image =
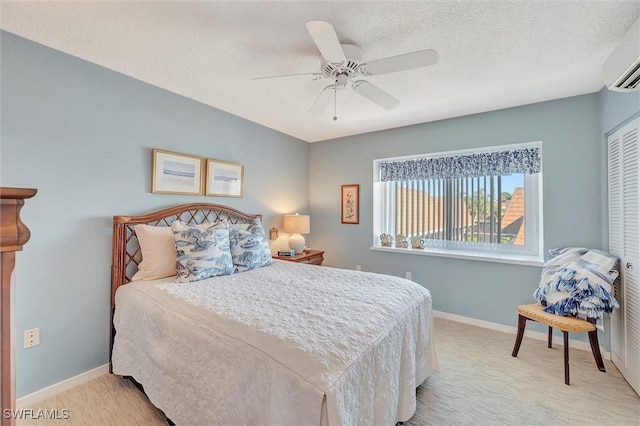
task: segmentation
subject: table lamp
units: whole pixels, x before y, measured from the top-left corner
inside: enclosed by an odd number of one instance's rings
[[[310,215],[300,215],[297,214],[293,215],[284,215],[283,231],[292,234],[288,241],[289,249],[295,250],[296,254],[302,253],[305,245],[305,238],[300,234],[305,234],[310,233]]]

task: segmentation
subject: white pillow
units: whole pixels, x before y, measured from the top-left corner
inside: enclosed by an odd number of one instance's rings
[[[177,275],[176,262],[176,252],[173,232],[171,228],[167,227],[144,225],[136,225],[134,229],[137,236],[142,253],[142,260],[138,267],[138,271],[132,276],[132,281],[141,280],[149,280]]]
[[[177,273],[176,282],[181,283],[196,281],[216,276],[233,274],[233,264],[230,249],[229,226],[226,220],[213,224],[208,228],[204,225],[192,225],[176,220],[171,225],[175,242],[177,258]]]

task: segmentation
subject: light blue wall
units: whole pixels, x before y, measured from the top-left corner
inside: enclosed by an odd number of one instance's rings
[[[244,211],[264,214],[265,227],[281,226],[283,213],[308,211],[308,144],[253,123],[7,33],[1,32],[2,88],[0,185],[38,188],[38,195],[26,203],[22,213],[23,220],[32,231],[32,238],[17,256],[16,281],[17,393],[19,397],[108,363],[112,215],[145,213],[161,208],[189,202],[216,202],[230,205]],[[245,163],[245,196],[241,199],[150,194],[151,151],[156,148]],[[34,327],[41,328],[41,345],[22,350],[22,331]]]
[[[328,265],[353,269],[357,263],[365,270],[405,277],[405,271],[412,271],[412,279],[432,291],[435,310],[491,322],[513,326],[517,324],[516,305],[535,302],[532,295],[538,284],[541,268],[534,267],[372,251],[372,196],[373,160],[379,158],[537,141],[543,141],[543,163],[544,249],[561,246],[582,246],[603,249],[604,245],[601,229],[603,221],[601,206],[604,202],[600,120],[598,93],[547,102],[311,144],[310,154],[310,182],[312,227],[315,231],[309,245],[326,251],[325,258]],[[341,184],[360,184],[361,208],[359,225],[343,225],[340,221],[340,188]]]

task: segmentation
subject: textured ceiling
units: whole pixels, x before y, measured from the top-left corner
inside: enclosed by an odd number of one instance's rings
[[[2,29],[309,142],[380,130],[598,91],[603,85],[600,69],[604,60],[640,14],[640,1],[545,1],[533,0],[384,2],[378,1],[256,1],[136,1],[1,1]],[[366,78],[399,100],[400,106],[392,110],[383,109],[349,90],[337,92],[337,121],[333,121],[333,105],[319,117],[307,113],[326,82],[300,78],[252,81],[254,77],[319,71],[322,62],[320,54],[304,25],[308,20],[325,20],[334,26],[340,42],[355,44],[363,50],[365,61],[426,49],[437,50],[440,60],[436,66]]]

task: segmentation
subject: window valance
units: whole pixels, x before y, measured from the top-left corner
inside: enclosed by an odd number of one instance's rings
[[[516,173],[531,174],[539,173],[541,168],[540,147],[535,147],[499,151],[475,153],[451,156],[419,158],[407,160],[380,162],[380,181],[416,180],[492,176],[502,176]]]

